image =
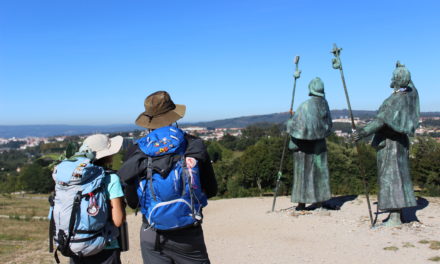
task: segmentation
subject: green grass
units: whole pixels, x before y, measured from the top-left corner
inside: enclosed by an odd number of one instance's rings
[[[440,260],[440,256],[436,256],[434,257],[428,259],[428,260],[436,262],[439,262]]]
[[[3,263],[10,261],[13,261],[18,258],[29,255],[28,260],[19,263],[31,263],[36,256],[28,253],[38,250],[40,255],[44,259],[50,260],[50,253],[44,254],[41,253],[47,251],[47,230],[49,222],[47,221],[35,221],[31,220],[27,221],[3,218],[0,221],[0,244],[0,258]],[[41,260],[47,264],[49,262]]]
[[[4,233],[0,233],[0,241],[23,241],[30,240],[30,237],[26,235],[21,234],[7,233],[9,234]]]
[[[406,242],[404,244],[403,242],[403,247],[406,248],[411,248],[415,247],[412,243]]]
[[[23,195],[0,196],[0,215],[6,215],[11,217],[9,218],[16,218],[19,216],[24,216],[29,219],[34,216],[43,217],[48,216],[49,204],[47,199],[48,195],[40,194],[26,194]]]
[[[52,263],[53,259],[49,253],[45,254],[47,251],[47,233],[49,221],[43,220],[32,220],[33,216],[46,217],[48,213],[49,205],[47,199],[48,195],[36,194],[26,194],[22,195],[0,195],[0,215],[5,215],[9,218],[0,218],[0,258],[3,264],[9,261],[23,263]],[[40,253],[35,254],[36,251]]]
[[[398,249],[398,247],[392,246],[388,246],[390,247],[385,247],[382,249],[389,251],[397,251]]]
[[[424,244],[428,244],[431,242],[427,240],[421,240],[417,243]]]
[[[61,154],[62,153],[48,153],[50,154],[46,154],[39,159],[47,159],[58,160]]]
[[[440,248],[440,241],[430,241],[430,244],[429,248],[435,250],[439,250]]]
[[[0,243],[0,256],[2,256],[14,251],[18,248],[20,247],[20,246],[9,244],[4,244]]]

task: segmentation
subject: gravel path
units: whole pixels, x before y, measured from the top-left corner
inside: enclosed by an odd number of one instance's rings
[[[348,197],[334,200],[340,203],[345,202],[340,211],[316,211],[299,214],[291,209],[290,197],[279,197],[275,213],[269,212],[272,204],[272,197],[251,198],[229,199],[210,201],[208,207],[204,211],[205,218],[203,226],[210,259],[213,264],[243,264],[250,263],[254,264],[331,263],[391,263],[435,263],[427,259],[440,255],[440,250],[431,249],[430,245],[435,249],[435,243],[422,244],[423,240],[427,242],[440,239],[440,200],[436,198],[419,199],[419,210],[410,210],[405,213],[413,219],[418,218],[421,222],[414,222],[394,228],[384,228],[370,229],[366,203],[364,198]],[[130,238],[130,251],[122,254],[123,263],[142,263],[139,246],[139,232],[141,220],[140,216],[128,215]],[[379,222],[387,216],[379,215]]]

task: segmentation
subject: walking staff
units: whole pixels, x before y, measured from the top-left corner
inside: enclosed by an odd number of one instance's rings
[[[286,133],[281,159],[280,164],[279,170],[277,174],[277,179],[272,208],[272,212],[274,211],[277,195],[282,175],[282,169],[286,148],[289,137],[289,133]],[[293,87],[291,104],[289,112],[290,113],[290,117],[292,117],[293,113],[294,95],[295,97],[296,83],[297,79],[300,78],[301,71],[298,69],[298,65],[300,57],[296,56],[294,60],[295,67],[294,78],[294,82]]]
[[[352,130],[356,132],[356,126],[355,124],[351,106],[347,88],[345,80],[342,66],[340,58],[340,53],[343,48],[338,48],[335,43],[331,52],[336,57],[332,59],[332,67],[335,69],[339,69],[340,71],[342,81],[345,94],[351,121]],[[368,208],[371,225],[372,228],[374,225],[371,207],[369,196],[369,183],[365,173],[365,168],[362,163],[359,156],[360,150],[359,144],[356,141],[356,147],[358,155],[358,165],[364,185]]]

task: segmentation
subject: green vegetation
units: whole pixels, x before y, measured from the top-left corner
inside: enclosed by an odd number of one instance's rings
[[[439,250],[440,248],[440,241],[430,241],[430,244],[429,248],[435,250]]]
[[[439,262],[440,260],[440,256],[434,256],[436,257],[432,257],[428,259],[428,260],[436,262]]]
[[[398,247],[394,246],[388,246],[390,247],[385,247],[382,249],[389,251],[397,251],[398,249]]]
[[[208,151],[211,157],[219,186],[219,197],[237,197],[261,195],[273,192],[275,185],[275,179],[280,163],[285,136],[284,130],[281,125],[273,125],[262,124],[251,126],[243,130],[241,138],[228,135],[218,141],[208,142]],[[333,194],[347,194],[362,193],[364,188],[358,172],[358,159],[353,146],[346,144],[342,138],[333,135],[328,138],[328,158],[332,190]],[[376,184],[377,180],[376,173],[375,150],[368,145],[363,144],[360,159],[366,170],[373,193],[377,188]],[[292,185],[293,165],[292,152],[287,150],[282,168],[283,176],[279,193],[286,195],[290,192]],[[228,152],[233,150],[233,156]]]
[[[414,248],[415,247],[412,243],[408,242],[403,243],[403,246],[401,247],[408,248]]]
[[[47,235],[48,221],[44,220],[34,220],[31,218],[35,216],[42,217],[46,217],[48,212],[48,203],[46,195],[0,195],[0,215],[5,216],[9,216],[9,218],[0,217],[0,242],[0,257],[4,263],[10,261],[20,259],[21,263],[52,263],[53,261],[51,254],[41,254],[47,251],[48,244],[42,241],[47,241]]]
[[[15,218],[15,216],[24,216],[28,218],[31,218],[35,216],[46,217],[48,213],[49,204],[48,201],[48,195],[8,195],[4,194],[0,196],[0,215],[5,215],[11,218]]]
[[[242,136],[238,137],[227,135],[220,140],[207,142],[208,151],[212,159],[219,187],[219,197],[237,197],[261,195],[268,192],[273,192],[275,185],[276,175],[279,166],[285,133],[282,125],[256,124],[248,127],[242,131]],[[378,188],[377,184],[376,151],[366,142],[360,144],[360,153],[358,154],[353,145],[345,142],[342,138],[332,135],[327,140],[328,160],[332,193],[338,195],[359,194],[364,192],[363,179],[360,178],[359,163],[365,168],[366,176],[369,182],[371,193],[377,193]],[[434,196],[440,196],[440,163],[436,162],[440,159],[440,144],[430,137],[416,137],[412,141],[410,160],[414,185],[420,187],[423,195]],[[282,168],[283,175],[280,193],[289,194],[292,184],[293,165],[291,153],[288,149]]]
[[[437,143],[433,138],[429,137],[417,137],[412,146],[411,153],[411,171],[412,175],[415,185],[417,185],[423,190],[423,194],[433,196],[440,196],[440,163],[438,162],[440,159],[440,143]]]
[[[236,197],[255,196],[273,193],[277,174],[279,169],[284,141],[286,137],[284,126],[279,124],[260,123],[249,126],[242,130],[242,135],[237,137],[227,134],[220,140],[207,141],[206,145],[213,164],[219,186],[218,197]],[[47,193],[53,190],[53,182],[51,174],[53,164],[62,157],[72,155],[78,147],[79,137],[71,137],[62,142],[52,142],[24,150],[12,150],[0,153],[0,193],[8,193],[21,191]],[[327,140],[328,160],[332,193],[336,195],[359,194],[364,192],[363,180],[359,175],[359,161],[364,168],[370,185],[371,194],[377,193],[376,152],[366,141],[360,144],[361,152],[357,153],[353,145],[332,134]],[[411,139],[410,159],[411,171],[414,185],[420,189],[422,195],[435,196],[440,196],[440,144],[430,137],[419,137]],[[282,182],[279,190],[280,194],[289,195],[292,185],[293,163],[291,150],[287,150],[282,169]],[[112,169],[116,170],[120,168],[124,153],[122,152],[114,157]]]
[[[72,156],[79,149],[79,137],[72,137],[62,142],[53,142],[45,144],[41,144],[37,147],[30,148],[25,150],[12,150],[0,153],[0,194],[11,193],[23,191],[30,193],[48,193],[54,190],[54,183],[52,177],[52,172],[53,166],[66,157]],[[114,156],[112,167],[115,170],[119,169],[122,164],[123,152]]]

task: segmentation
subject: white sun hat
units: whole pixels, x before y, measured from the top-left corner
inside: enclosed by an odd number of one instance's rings
[[[80,153],[82,151],[91,150],[94,154],[96,160],[118,153],[122,146],[123,140],[123,136],[117,136],[110,138],[103,134],[96,134],[90,136],[85,139],[80,149]]]

